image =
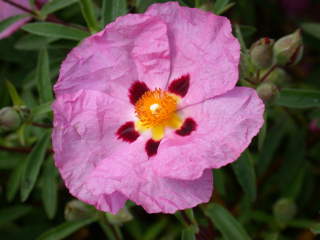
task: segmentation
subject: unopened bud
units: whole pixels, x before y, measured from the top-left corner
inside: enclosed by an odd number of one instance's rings
[[[253,44],[252,45],[250,49],[250,56],[252,60],[252,63],[259,69],[263,69],[267,68],[271,66],[273,61],[273,48],[274,40],[266,37],[262,38]]]
[[[5,107],[0,110],[0,131],[10,131],[15,130],[19,127],[21,123],[21,119],[19,114],[14,108],[10,107]]]
[[[269,82],[265,82],[261,84],[257,87],[257,92],[259,97],[264,101],[269,101],[273,99],[275,99],[274,98],[278,92],[278,90],[276,86],[273,83]]]
[[[301,31],[298,29],[293,33],[283,37],[276,41],[273,48],[276,64],[283,66],[286,65],[293,65],[299,62],[302,57],[303,51],[303,44],[301,35]]]
[[[114,215],[112,214],[106,213],[106,216],[109,222],[114,225],[122,225],[124,223],[129,221],[133,219],[133,217],[129,211],[128,208],[124,207],[118,213]]]
[[[295,203],[293,200],[286,198],[282,198],[275,203],[273,207],[273,213],[276,219],[281,223],[285,223],[293,219],[296,214],[297,210],[297,208]]]
[[[265,82],[270,82],[275,84],[276,86],[281,87],[285,86],[288,82],[289,83],[291,78],[285,70],[281,68],[275,68],[265,80]]]
[[[64,212],[65,218],[65,219],[69,221],[76,220],[84,219],[90,217],[92,214],[88,206],[84,203],[78,200],[71,200],[66,204]]]

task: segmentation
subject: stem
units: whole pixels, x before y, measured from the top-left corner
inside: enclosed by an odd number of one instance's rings
[[[31,152],[31,148],[17,147],[13,147],[1,146],[0,144],[0,150],[11,152],[27,153]]]
[[[0,145],[0,151],[15,152],[19,153],[23,153],[27,154],[31,152],[32,150],[32,148],[26,147],[9,147]],[[47,149],[47,153],[50,154],[54,153],[53,152],[53,150],[51,149]]]
[[[264,74],[260,80],[260,83],[264,81],[278,66],[279,65],[274,65],[265,73],[265,76]]]
[[[52,125],[50,124],[46,124],[33,122],[32,121],[31,125],[34,126],[42,128],[52,128]]]
[[[23,11],[24,11],[33,15],[36,16],[36,13],[32,10],[29,9],[25,7],[10,0],[3,0],[1,1],[5,2],[10,5],[22,10]]]
[[[115,227],[107,221],[104,213],[102,212],[98,212],[99,218],[99,223],[101,227],[105,233],[107,235],[108,239],[113,240],[122,240],[122,238],[121,236]]]

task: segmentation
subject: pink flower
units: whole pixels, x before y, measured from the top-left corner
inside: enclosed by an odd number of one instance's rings
[[[0,21],[2,21],[10,17],[11,17],[22,14],[26,14],[26,12],[19,8],[15,6],[13,6],[7,3],[2,0],[0,0]],[[31,17],[27,16],[12,24],[1,32],[0,33],[0,39],[6,38],[12,34],[21,27],[27,22],[31,20]],[[27,9],[31,10],[30,1],[31,0],[10,0],[13,2]],[[41,4],[43,4],[48,0],[36,0],[36,2],[37,6],[41,6]]]
[[[211,13],[196,9],[181,7],[174,1],[163,4],[154,4],[143,14],[129,14],[119,18],[100,32],[86,39],[68,55],[61,68],[59,79],[54,88],[57,98],[53,105],[54,113],[54,126],[53,141],[55,162],[71,194],[103,211],[115,213],[130,199],[150,213],[162,212],[171,213],[181,209],[191,208],[210,199],[213,188],[211,168],[218,168],[236,160],[262,126],[264,106],[253,89],[235,86],[238,79],[238,67],[240,50],[238,41],[232,36],[230,22],[224,17],[216,16]]]

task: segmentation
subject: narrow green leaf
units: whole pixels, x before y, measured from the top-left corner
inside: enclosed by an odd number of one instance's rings
[[[155,0],[136,0],[136,4],[138,12],[142,13],[145,12],[145,11],[148,7],[149,6],[154,3],[155,3]],[[181,4],[182,1],[181,0],[179,1],[181,6],[182,5],[184,4]]]
[[[229,0],[216,0],[214,4],[213,11],[215,13],[218,15],[220,15],[232,7],[235,3],[229,3]]]
[[[44,48],[39,51],[38,58],[37,68],[36,70],[37,86],[40,98],[40,103],[52,101],[53,99],[52,89],[52,85],[50,80],[49,59],[47,50]]]
[[[19,106],[24,105],[22,100],[17,91],[15,87],[10,81],[6,80],[6,86],[10,95],[12,101],[14,105]]]
[[[107,24],[113,21],[119,16],[125,15],[128,11],[127,6],[127,1],[125,0],[103,0],[102,14],[101,23],[102,27],[103,27]]]
[[[273,158],[274,154],[278,147],[280,143],[282,138],[283,138],[286,131],[285,124],[288,124],[284,121],[280,121],[282,122],[279,122],[275,125],[267,132],[265,141],[263,146],[258,156],[257,165],[257,174],[260,176],[265,172]]]
[[[79,41],[89,36],[89,33],[75,28],[53,23],[48,23],[42,22],[44,23],[29,23],[22,27],[22,29],[30,33],[37,35],[48,37],[58,38],[63,39],[67,39]]]
[[[52,0],[45,4],[41,9],[40,14],[41,16],[45,16],[49,14],[57,11],[67,7],[79,1],[77,0],[67,0],[69,1],[63,0]]]
[[[293,108],[305,108],[316,107],[320,107],[320,91],[311,90],[297,89],[283,89],[280,93],[275,102],[276,106],[277,105]]]
[[[265,112],[264,117],[264,123],[259,133],[258,138],[258,148],[260,152],[262,148],[266,138],[267,130],[267,112]]]
[[[252,203],[256,198],[256,178],[254,166],[249,152],[247,149],[240,157],[237,161],[232,164],[233,171],[234,171],[237,178],[243,190],[248,197]]]
[[[320,39],[320,23],[311,22],[301,23],[301,28],[307,33],[319,39]]]
[[[145,232],[143,236],[143,240],[147,240],[158,239],[158,237],[166,228],[168,224],[168,220],[167,218],[163,218],[159,221],[158,221],[152,225],[148,227],[147,231]]]
[[[39,171],[45,157],[46,152],[50,142],[51,131],[45,131],[34,147],[32,151],[28,156],[26,160],[26,166],[24,172],[22,176],[21,189],[21,200],[24,201],[27,199],[33,188],[38,177]]]
[[[44,233],[37,238],[37,240],[61,240],[65,238],[74,232],[83,227],[90,224],[96,220],[95,218],[87,218],[89,219],[85,219],[73,221],[64,222],[64,223]]]
[[[99,31],[99,27],[97,19],[95,15],[93,2],[90,0],[80,0],[80,5],[82,14],[85,19],[86,22],[88,27],[92,33]]]
[[[22,15],[17,15],[4,19],[6,20],[0,21],[0,32],[2,32],[11,25],[20,20],[29,16],[28,14],[20,14]]]
[[[57,189],[58,191],[57,182],[57,173],[51,156],[46,163],[44,167],[44,168],[42,176],[42,187],[41,185],[42,200],[45,210],[49,219],[51,219],[55,216],[57,208]]]
[[[19,205],[15,206],[12,206],[1,209],[0,210],[0,225],[10,222],[22,217],[27,214],[29,213],[32,208],[30,206],[24,205]]]
[[[52,107],[51,109],[52,102],[50,101],[51,102],[47,102],[37,106],[31,109],[31,113],[33,118],[38,117],[42,115],[48,114],[48,113],[52,112]]]
[[[241,50],[244,54],[248,53],[248,50],[245,43],[242,32],[240,26],[241,25],[235,24],[234,26],[235,30],[235,34],[240,43],[241,49]]]
[[[19,39],[15,44],[15,48],[21,50],[36,50],[47,47],[49,44],[57,40],[56,38],[50,38],[33,35],[29,34],[31,35],[26,35]]]
[[[196,240],[194,229],[191,227],[189,227],[187,228],[182,231],[181,240]]]
[[[25,162],[22,162],[13,170],[9,178],[7,186],[6,196],[8,201],[11,202],[14,198],[19,189],[21,181],[21,178],[24,171],[25,166]]]
[[[222,234],[224,240],[250,240],[250,238],[247,233],[239,222],[225,209],[221,206],[217,204],[208,204],[210,205],[206,208],[204,210],[205,215],[209,217],[216,227]]]

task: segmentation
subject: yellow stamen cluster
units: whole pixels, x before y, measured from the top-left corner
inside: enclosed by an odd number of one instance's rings
[[[174,95],[160,89],[156,89],[153,91],[148,91],[144,93],[135,105],[135,110],[138,118],[139,118],[141,125],[145,128],[152,128],[160,126],[165,126],[171,120],[177,109],[177,105],[178,97],[174,96]]]

